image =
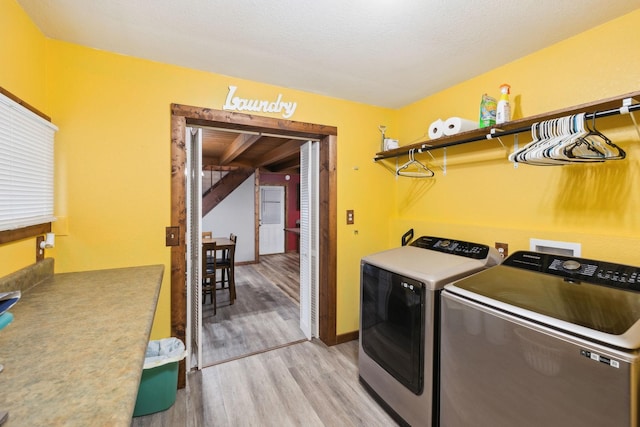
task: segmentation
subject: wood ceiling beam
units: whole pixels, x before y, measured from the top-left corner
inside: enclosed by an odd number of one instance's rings
[[[227,147],[220,157],[220,165],[227,165],[232,162],[259,140],[261,137],[260,135],[248,134],[239,134],[237,138]]]
[[[266,153],[254,162],[254,167],[263,167],[266,165],[277,163],[280,160],[285,159],[300,151],[301,141],[299,140],[289,140],[278,147]]]

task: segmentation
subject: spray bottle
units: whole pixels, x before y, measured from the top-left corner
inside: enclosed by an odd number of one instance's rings
[[[510,121],[511,117],[510,102],[509,104],[510,84],[502,84],[500,87],[501,94],[497,105],[496,118],[496,124],[504,123]]]

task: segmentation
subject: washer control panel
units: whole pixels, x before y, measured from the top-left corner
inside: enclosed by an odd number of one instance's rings
[[[489,246],[480,244],[450,239],[428,236],[422,236],[410,244],[412,246],[466,257],[476,259],[483,259],[487,257],[489,253]]]
[[[513,254],[504,261],[503,265],[541,272],[563,277],[568,281],[582,281],[629,290],[640,291],[640,267],[631,266],[601,261],[535,252],[520,251]]]

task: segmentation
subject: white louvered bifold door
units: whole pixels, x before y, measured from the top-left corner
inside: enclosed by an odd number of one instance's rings
[[[202,133],[201,129],[186,128],[186,142],[187,158],[185,182],[186,188],[186,195],[187,223],[185,240],[186,244],[186,276],[187,298],[187,316],[188,320],[186,334],[188,356],[186,366],[187,372],[195,368],[202,369],[202,324],[201,297],[202,293],[201,270],[201,249],[202,245],[201,228],[201,203],[202,199],[201,188],[202,182],[201,178],[202,160],[201,146],[202,142]]]
[[[301,146],[300,198],[300,328],[308,339],[318,336],[318,236],[319,232],[318,209],[318,175],[319,143],[310,141]]]

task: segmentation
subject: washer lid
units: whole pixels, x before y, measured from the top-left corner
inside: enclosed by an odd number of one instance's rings
[[[497,264],[501,258],[492,247],[488,256],[482,259],[478,259],[412,246],[405,246],[369,255],[362,258],[362,262],[420,281],[430,290],[442,289],[446,284]]]
[[[590,260],[527,252],[520,252],[513,255],[501,265],[444,287],[447,291],[520,316],[623,348],[632,349],[640,348],[640,293],[629,286],[629,277],[638,277],[639,268]],[[615,278],[626,277],[623,286],[617,286]]]

